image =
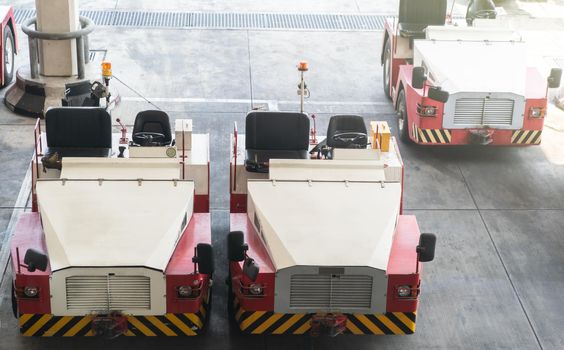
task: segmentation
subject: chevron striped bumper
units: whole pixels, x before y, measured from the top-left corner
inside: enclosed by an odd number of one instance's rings
[[[125,315],[124,317],[127,321],[127,329],[122,334],[126,336],[196,336],[202,332],[206,324],[206,319],[208,311],[207,307],[202,306],[199,312],[195,313],[168,313],[164,315],[154,316],[141,316]],[[51,337],[95,336],[92,324],[95,316],[91,315],[85,316],[55,316],[51,314],[22,314],[19,319],[20,331],[24,336]]]
[[[298,335],[310,333],[312,324],[312,319],[316,314],[289,314],[277,313],[266,311],[245,311],[240,307],[236,307],[235,319],[241,331],[248,334],[292,335]],[[394,313],[374,314],[345,314],[346,318],[346,327],[343,333],[358,335],[394,335],[411,334],[415,332],[416,324],[416,313],[392,312]]]

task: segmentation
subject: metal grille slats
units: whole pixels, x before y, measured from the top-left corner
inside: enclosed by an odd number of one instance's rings
[[[514,107],[515,102],[511,99],[501,98],[460,98],[456,100],[455,109],[454,124],[459,125],[483,125],[487,126],[496,125],[511,125],[513,121]]]
[[[66,290],[67,310],[101,311],[135,309],[144,309],[149,310],[151,306],[150,278],[145,276],[110,275],[106,276],[72,276],[66,278]]]
[[[363,275],[340,275],[336,276],[327,274],[328,275],[294,275],[291,277],[290,298],[290,308],[303,309],[359,309],[370,308],[372,299],[372,277]]]
[[[287,30],[349,31],[377,31],[383,29],[385,18],[392,16],[375,14],[299,14],[277,13],[242,13],[155,11],[124,10],[112,9],[97,10],[80,10],[80,15],[90,18],[97,26],[141,27],[162,28],[226,29]],[[35,9],[14,9],[16,22],[21,23],[31,17],[35,16]]]

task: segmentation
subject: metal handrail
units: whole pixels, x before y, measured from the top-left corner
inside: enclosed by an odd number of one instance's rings
[[[39,63],[38,54],[38,40],[71,40],[76,39],[77,51],[77,70],[79,79],[83,79],[85,76],[85,64],[89,63],[89,46],[88,35],[94,30],[95,26],[93,22],[88,18],[83,16],[79,16],[79,20],[81,29],[75,31],[63,33],[57,33],[41,32],[32,28],[32,25],[37,25],[37,17],[28,18],[22,25],[22,30],[29,38],[30,65],[31,77],[35,80],[38,76],[38,67]]]

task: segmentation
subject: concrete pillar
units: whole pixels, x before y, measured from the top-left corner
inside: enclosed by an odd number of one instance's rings
[[[71,32],[80,29],[78,5],[78,0],[35,0],[37,13],[37,30],[42,32],[57,33]],[[71,40],[55,41],[41,40],[39,47],[40,74],[44,76],[71,76],[77,74],[77,59],[76,40]]]

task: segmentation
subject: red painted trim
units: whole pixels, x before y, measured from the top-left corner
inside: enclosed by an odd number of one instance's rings
[[[40,217],[38,213],[29,212],[21,214],[14,230],[14,233],[11,239],[11,261],[12,269],[15,273],[14,282],[17,291],[23,291],[24,286],[33,286],[39,288],[39,296],[35,298],[18,297],[18,304],[21,313],[50,313],[50,300],[49,277],[51,273],[50,267],[44,272],[37,270],[31,273],[24,268],[20,268],[20,273],[17,273],[18,269],[17,248],[19,249],[21,264],[26,251],[31,248],[46,253],[47,251]]]
[[[184,313],[197,312],[208,292],[210,276],[201,274],[195,274],[193,259],[195,246],[199,243],[211,243],[211,222],[209,213],[199,213],[193,215],[190,221],[178,243],[165,271],[166,278],[167,312],[174,313]],[[196,279],[201,280],[203,284],[203,288],[200,294],[196,297],[192,299],[183,299],[177,297],[176,288],[181,285],[190,285]]]
[[[230,212],[233,213],[246,213],[247,211],[247,194],[243,193],[231,193],[230,198]]]
[[[414,298],[409,300],[398,298],[396,290],[399,285],[411,285],[414,289],[418,287],[420,280],[420,275],[416,273],[417,264],[419,264],[419,273],[421,272],[420,264],[417,260],[416,248],[418,244],[420,233],[418,225],[415,216],[411,215],[400,215],[393,241],[387,268],[388,281],[387,296],[387,312],[413,312],[417,310],[418,299]]]
[[[252,282],[242,275],[242,262],[230,262],[230,267],[232,291],[235,294],[243,308],[250,311],[267,310],[273,311],[274,307],[275,268],[262,240],[251,223],[246,213],[230,214],[230,231],[242,231],[245,236],[245,241],[249,247],[247,255],[255,260],[260,267],[260,273],[255,282]],[[259,283],[266,287],[263,297],[253,297],[243,294],[239,287],[241,283],[247,286],[251,283]]]
[[[192,262],[192,258],[194,255],[194,249],[198,243],[211,243],[211,222],[209,213],[198,213],[193,215],[190,221],[178,243],[165,270],[165,274],[169,275],[180,274],[190,274],[194,272],[194,266]]]
[[[205,195],[195,195],[194,198],[194,213],[209,213],[209,195],[207,194]]]

